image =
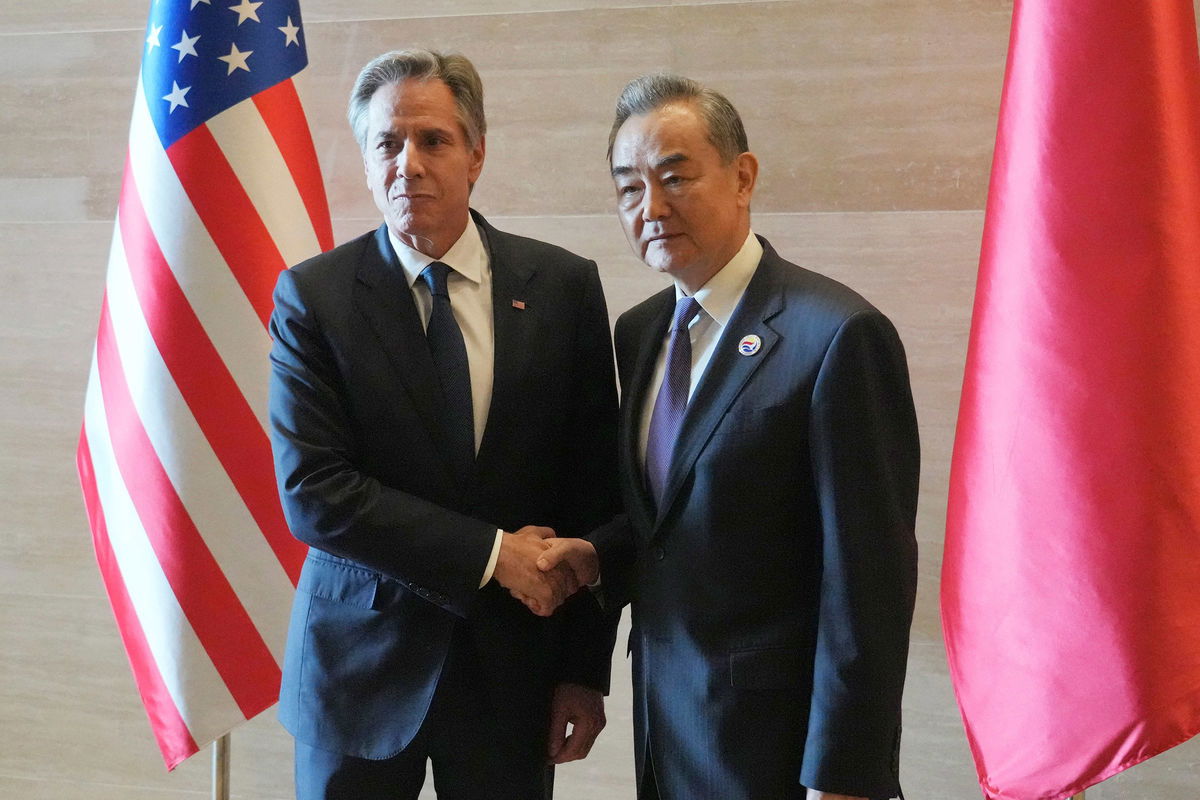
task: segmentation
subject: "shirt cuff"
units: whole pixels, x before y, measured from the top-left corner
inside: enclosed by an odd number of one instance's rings
[[[501,529],[497,529],[491,554],[485,569],[479,588],[485,586],[491,579],[497,563],[502,541],[502,537],[505,532]]]

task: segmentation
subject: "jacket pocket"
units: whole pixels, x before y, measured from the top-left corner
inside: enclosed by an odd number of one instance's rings
[[[362,609],[371,609],[375,607],[376,594],[380,576],[372,571],[352,565],[344,561],[310,554],[304,565],[297,589],[327,600]]]
[[[796,686],[803,671],[802,658],[800,648],[792,646],[782,647],[763,647],[734,650],[729,652],[730,685],[735,688],[756,691],[773,690],[781,687]]]
[[[741,435],[774,427],[780,424],[788,424],[789,407],[783,404],[743,409],[736,406],[730,409],[724,416],[714,431],[714,436],[731,435]]]

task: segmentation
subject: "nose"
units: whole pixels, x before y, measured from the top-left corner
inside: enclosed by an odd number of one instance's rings
[[[666,218],[670,213],[670,207],[664,191],[655,185],[649,184],[643,193],[642,210],[642,219],[647,222]]]
[[[397,170],[402,177],[408,179],[422,176],[424,172],[423,163],[417,148],[409,141],[396,156],[396,162]]]

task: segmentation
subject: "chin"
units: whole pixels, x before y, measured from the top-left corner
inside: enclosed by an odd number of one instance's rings
[[[690,262],[686,259],[682,258],[677,254],[665,253],[661,252],[649,252],[642,260],[651,268],[658,272],[674,277],[679,273],[686,270]]]
[[[419,217],[408,211],[401,212],[393,209],[393,213],[390,216],[390,220],[395,222],[397,230],[405,235],[416,236],[421,236],[427,226],[423,225]]]
[[[657,272],[668,274],[672,273],[672,266],[669,259],[651,255],[652,256],[643,256],[643,261],[648,267]]]

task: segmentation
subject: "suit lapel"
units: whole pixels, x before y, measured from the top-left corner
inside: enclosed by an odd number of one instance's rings
[[[768,321],[782,310],[783,299],[774,277],[772,254],[768,251],[764,255],[732,317],[722,333],[700,383],[696,388],[682,424],[656,525],[661,523],[677,496],[686,476],[691,470],[714,430],[745,385],[769,355],[779,338],[779,334],[769,326]],[[743,337],[752,334],[761,338],[761,346],[755,354],[744,356],[739,353],[737,345]]]
[[[636,348],[626,391],[621,403],[622,459],[637,501],[637,507],[626,511],[641,518],[634,526],[634,530],[647,531],[652,529],[655,516],[654,504],[646,482],[639,452],[642,416],[656,363],[674,308],[675,288],[668,288],[653,298],[653,307],[647,311],[647,325],[636,333]]]
[[[481,466],[505,431],[515,429],[506,416],[523,413],[520,395],[524,375],[535,347],[534,337],[541,308],[537,299],[528,294],[534,289],[530,284],[537,271],[537,265],[522,259],[512,251],[507,236],[493,228],[480,216],[472,212],[474,220],[479,224],[485,247],[488,252],[492,275],[494,355],[492,397],[476,464]]]
[[[366,244],[358,266],[354,298],[355,305],[369,322],[381,346],[393,364],[425,428],[437,444],[440,454],[448,452],[440,414],[441,399],[437,374],[412,294],[389,240],[385,224],[378,229],[374,238]],[[449,461],[443,461],[446,470],[453,472]]]

